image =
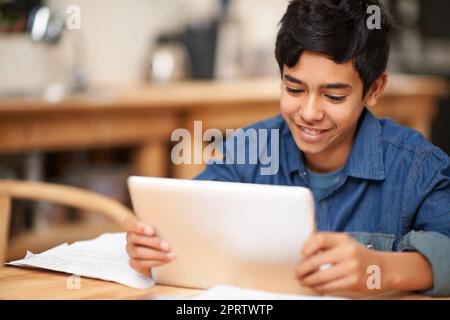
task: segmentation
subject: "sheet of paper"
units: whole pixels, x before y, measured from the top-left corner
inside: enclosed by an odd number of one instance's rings
[[[34,254],[28,251],[26,255],[23,259],[11,262],[6,264],[17,266],[33,267],[68,273],[93,278],[116,282],[128,286],[135,288],[143,289],[152,287],[155,283],[152,279],[148,278],[133,270],[128,264],[129,258],[126,252],[126,237],[125,233],[106,233],[95,239],[77,242],[69,245],[66,243],[44,252],[40,254]]]
[[[190,297],[190,299],[197,300],[345,300],[345,298],[330,296],[319,296],[299,295],[285,294],[272,292],[247,289],[231,286],[223,285],[219,285],[199,294]]]

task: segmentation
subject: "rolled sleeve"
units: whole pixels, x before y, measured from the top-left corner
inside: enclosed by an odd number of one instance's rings
[[[402,238],[397,247],[397,251],[415,251],[420,253],[428,260],[432,267],[433,277],[433,288],[422,292],[424,294],[431,296],[450,296],[450,238],[443,234],[437,232],[425,231],[411,231]]]

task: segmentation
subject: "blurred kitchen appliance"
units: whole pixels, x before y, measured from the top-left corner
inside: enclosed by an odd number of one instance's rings
[[[150,71],[150,80],[156,82],[167,82],[176,81],[189,78],[190,74],[190,66],[189,55],[185,46],[179,36],[173,35],[161,35],[157,40],[151,54]]]
[[[191,64],[191,77],[194,79],[214,79],[214,71],[216,50],[217,28],[218,22],[214,19],[203,21],[197,21],[189,24],[186,28],[183,34],[183,41],[189,53]]]

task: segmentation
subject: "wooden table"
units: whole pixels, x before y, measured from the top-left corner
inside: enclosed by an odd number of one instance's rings
[[[122,99],[118,96],[111,94],[110,98],[104,99],[87,96],[74,96],[56,103],[40,100],[24,100],[18,99],[0,100],[0,135],[2,139],[0,146],[0,154],[25,153],[35,151],[66,151],[112,147],[133,146],[137,147],[133,157],[133,168],[136,174],[155,176],[164,176],[168,174],[167,169],[168,160],[167,155],[168,143],[172,131],[179,126],[176,114],[164,108],[153,106],[143,108],[132,101]]]
[[[188,298],[193,295],[200,293],[201,290],[163,286],[158,285],[152,288],[145,290],[134,289],[116,283],[86,278],[81,278],[80,289],[68,289],[67,284],[68,274],[7,266],[0,269],[0,299],[47,299],[51,300],[56,299],[151,299],[184,298]],[[369,299],[432,299],[428,297],[411,293],[406,293],[392,292],[373,296],[363,297]],[[449,297],[440,299],[450,299]]]
[[[81,277],[80,289],[67,289],[67,283],[68,275],[56,272],[36,270],[7,266],[0,269],[0,299],[102,299],[156,299],[168,296],[177,297],[187,297],[200,292],[199,290],[180,288],[161,286],[156,286],[146,290],[130,288],[120,284],[100,280],[85,278]]]

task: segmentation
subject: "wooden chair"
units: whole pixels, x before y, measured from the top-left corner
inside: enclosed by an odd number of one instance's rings
[[[133,212],[115,200],[106,197],[92,192],[73,187],[59,185],[47,183],[10,180],[0,180],[0,267],[3,267],[6,257],[12,199],[17,199],[52,202],[77,208],[92,212],[96,212],[104,216],[109,218],[122,227],[123,221],[126,217],[133,214]]]

